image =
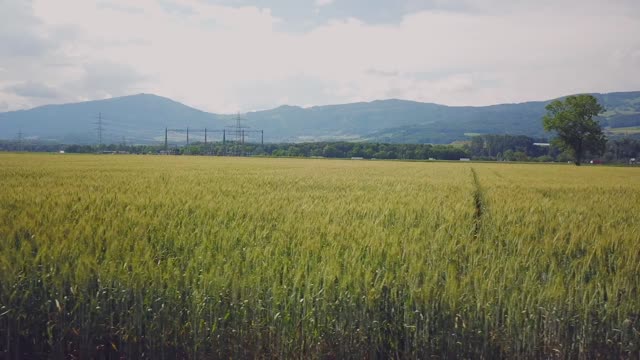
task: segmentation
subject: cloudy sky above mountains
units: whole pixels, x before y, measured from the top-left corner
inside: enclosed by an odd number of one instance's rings
[[[270,108],[285,104],[305,106],[396,98],[453,105],[479,105],[547,99],[572,93],[640,90],[640,0],[211,0],[0,0],[0,111],[22,109],[45,104],[91,100],[145,92],[165,96],[208,111],[223,113]]]

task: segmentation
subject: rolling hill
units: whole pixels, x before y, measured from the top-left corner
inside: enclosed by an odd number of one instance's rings
[[[447,143],[466,139],[473,134],[513,134],[537,137],[545,136],[541,122],[545,105],[550,101],[542,101],[475,107],[457,107],[393,99],[358,103],[310,107],[284,106],[269,110],[248,113],[244,115],[245,125],[264,130],[265,141],[276,142],[291,142],[329,140],[340,140],[421,143]],[[233,115],[214,114],[198,110],[166,98],[148,93],[109,99],[70,104],[41,106],[34,109],[0,113],[0,139],[13,139],[19,131],[29,138],[69,143],[97,143],[97,117],[100,112],[103,118],[103,137],[105,143],[125,141],[139,143],[148,143],[164,141],[164,128],[198,128],[221,129],[225,126],[233,124]],[[640,126],[640,92],[620,92],[605,94],[594,94],[607,110],[602,116],[601,121],[605,127],[624,128]],[[184,134],[171,134],[171,141],[179,142],[184,140]],[[191,139],[198,141],[198,137],[194,134]]]

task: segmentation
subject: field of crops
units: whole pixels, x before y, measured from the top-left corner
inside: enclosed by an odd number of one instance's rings
[[[557,165],[502,164],[189,157],[1,154],[0,167],[0,358],[54,357],[109,358],[452,358],[542,357],[547,358],[638,357],[640,351],[640,169]]]

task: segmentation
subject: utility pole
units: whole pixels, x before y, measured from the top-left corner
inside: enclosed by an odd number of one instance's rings
[[[260,130],[261,132],[261,145],[264,145],[264,130]]]
[[[204,143],[206,146],[207,142],[207,130],[205,127],[204,132]]]
[[[187,126],[186,133],[186,137],[187,147],[189,144],[189,129]]]
[[[165,152],[168,151],[168,128],[165,128],[165,139],[164,144]]]

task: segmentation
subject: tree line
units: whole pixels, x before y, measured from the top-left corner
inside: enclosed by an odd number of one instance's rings
[[[229,155],[252,156],[297,157],[354,158],[373,159],[400,159],[423,160],[431,159],[446,160],[456,160],[470,156],[468,147],[449,145],[365,143],[341,142],[286,143],[248,144],[238,144],[233,142],[217,143],[194,143],[187,146],[174,147],[166,150],[163,146],[135,146],[109,145],[101,147],[90,145],[72,145],[64,148],[65,152],[76,153],[87,153],[119,151],[139,154],[156,153],[165,153],[179,155],[211,155],[222,156]]]
[[[165,153],[177,155],[211,155],[220,156],[231,155],[254,156],[293,157],[357,158],[369,159],[442,160],[458,160],[462,158],[470,158],[474,160],[497,161],[536,161],[543,162],[556,161],[565,162],[573,160],[572,155],[567,151],[553,144],[544,147],[534,144],[547,143],[547,139],[530,137],[521,135],[506,135],[487,134],[472,137],[469,142],[459,145],[405,144],[338,142],[290,143],[245,144],[225,143],[194,143],[188,146],[174,147],[165,152],[164,145],[135,145],[113,144],[101,146],[93,145],[65,145],[32,141],[19,143],[15,141],[0,141],[0,151],[58,152],[62,150],[68,153],[83,153],[116,152],[136,154],[154,154]],[[629,138],[609,139],[602,155],[586,153],[584,159],[599,159],[609,162],[627,162],[632,158],[640,158],[640,140]]]

